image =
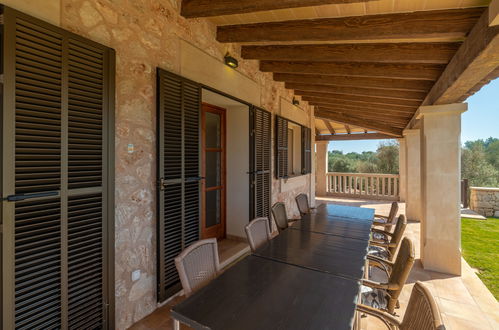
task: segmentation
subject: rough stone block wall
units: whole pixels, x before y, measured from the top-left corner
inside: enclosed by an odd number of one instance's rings
[[[495,216],[499,216],[499,188],[491,188],[471,187],[470,205],[470,209],[484,216],[488,217]]]

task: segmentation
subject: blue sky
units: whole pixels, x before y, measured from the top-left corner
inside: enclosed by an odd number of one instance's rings
[[[499,138],[499,79],[497,79],[485,86],[477,93],[467,99],[468,105],[468,111],[462,115],[462,135],[461,139],[462,143],[470,140],[483,139],[490,137]],[[333,141],[329,143],[329,150],[340,150],[345,153],[352,152],[375,151],[382,140],[362,140],[360,141]]]

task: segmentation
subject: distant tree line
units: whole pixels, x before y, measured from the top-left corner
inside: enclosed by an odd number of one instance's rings
[[[328,156],[328,172],[364,173],[374,173],[399,174],[399,143],[395,140],[388,140],[390,141],[380,143],[375,153],[370,151],[360,153],[352,152],[344,154],[342,151],[336,150],[329,151]],[[469,179],[469,186],[499,187],[499,139],[491,137],[485,140],[467,141],[462,148],[461,161],[461,174],[463,179]]]
[[[485,140],[467,141],[462,149],[461,160],[461,174],[463,179],[469,179],[469,186],[495,187],[499,187],[499,139],[491,137]]]
[[[399,145],[397,140],[389,140],[389,141],[380,143],[376,152],[369,151],[360,153],[352,152],[345,154],[341,151],[335,150],[328,152],[328,172],[365,173],[376,173],[399,174]]]

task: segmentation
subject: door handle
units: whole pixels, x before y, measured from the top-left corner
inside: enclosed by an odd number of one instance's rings
[[[54,196],[58,196],[60,192],[56,191],[55,191],[50,192],[35,193],[27,194],[23,194],[9,195],[4,199],[8,201],[11,202],[21,201],[36,198]]]

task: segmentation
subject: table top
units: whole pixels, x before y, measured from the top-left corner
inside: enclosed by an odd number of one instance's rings
[[[359,286],[359,282],[329,274],[255,256],[248,256],[229,269],[190,297],[172,308],[172,317],[196,329],[331,329],[334,324],[334,329],[351,329],[354,316]]]
[[[367,220],[373,220],[375,212],[375,209],[369,208],[365,208],[348,206],[335,204],[322,204],[316,209],[318,213],[326,213],[331,216],[336,216],[336,217],[356,219]]]
[[[361,278],[364,272],[365,258],[368,247],[368,241],[305,231],[295,230],[285,230],[267,244],[257,250],[254,254],[266,258],[287,263],[357,280]]]

